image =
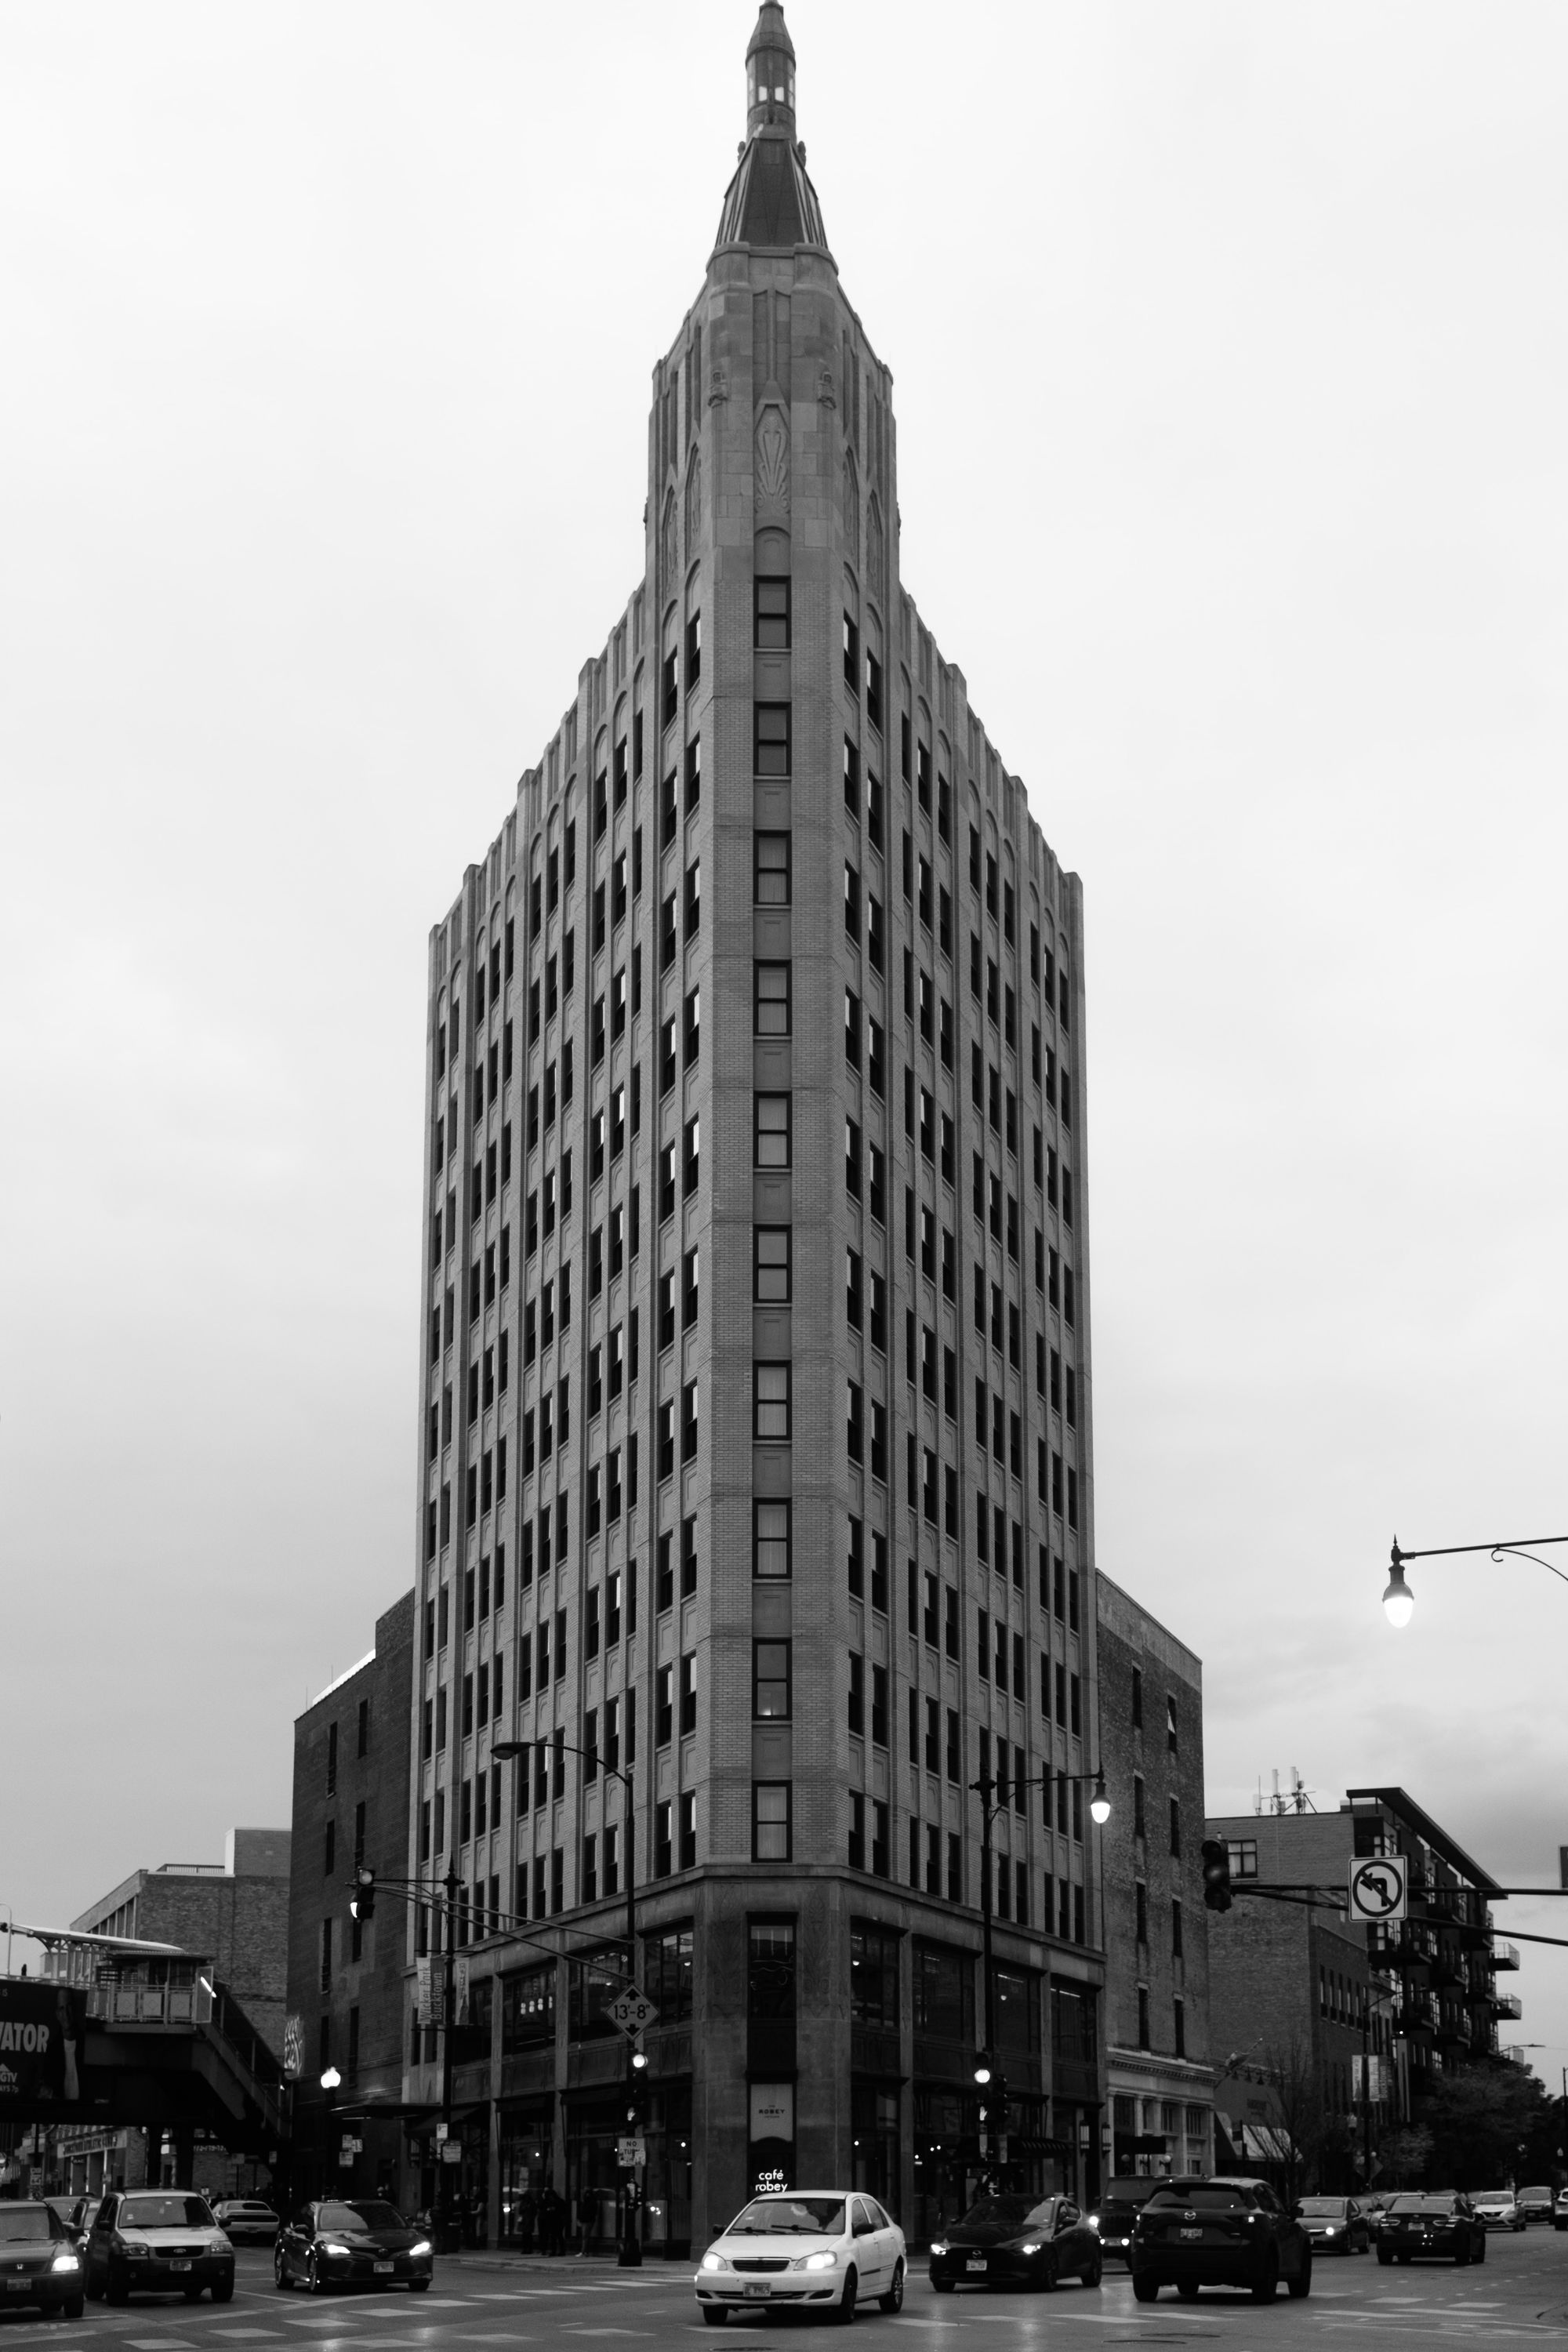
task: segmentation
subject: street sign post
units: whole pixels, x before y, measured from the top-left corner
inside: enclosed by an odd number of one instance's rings
[[[1370,1924],[1382,1925],[1401,1922],[1407,1916],[1407,1859],[1403,1854],[1357,1858],[1351,1865],[1348,1892],[1348,1908],[1351,1918]]]
[[[630,1989],[607,2006],[606,2013],[623,2032],[634,2039],[658,2017],[657,2005],[645,1994],[635,1989]]]

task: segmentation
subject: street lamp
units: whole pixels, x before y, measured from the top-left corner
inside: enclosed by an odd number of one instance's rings
[[[330,2169],[332,2121],[335,2112],[335,2097],[342,2077],[335,2065],[329,2064],[320,2074],[320,2084],[323,2095],[321,2127],[321,2193],[325,2197],[332,2192],[333,2179]]]
[[[1506,1555],[1529,1559],[1568,1584],[1568,1575],[1552,1563],[1540,1559],[1528,1546],[1568,1544],[1568,1537],[1512,1539],[1466,1546],[1431,1548],[1416,1551],[1403,1551],[1395,1538],[1391,1548],[1391,1576],[1381,1598],[1391,1624],[1399,1630],[1408,1625],[1414,1611],[1415,1598],[1405,1577],[1405,1563],[1410,1559],[1484,1552],[1500,1564]]]
[[[1102,1827],[1112,1812],[1102,1768],[1077,1774],[1058,1772],[1048,1768],[1029,1778],[1012,1780],[987,1772],[969,1786],[981,1796],[983,1815],[982,1869],[984,2040],[973,2075],[987,2104],[999,2108],[998,2163],[1006,2163],[1005,2076],[994,2074],[995,2041],[994,2011],[992,1824],[997,1813],[1005,1810],[1013,1792],[1038,1786],[1047,1791],[1054,1781],[1068,1784],[1094,1783],[1089,1811],[1096,1824]]]
[[[632,1990],[638,1990],[635,1867],[635,1793],[632,1769],[611,1766],[595,1750],[562,1741],[555,1743],[561,1752],[592,1759],[597,1769],[620,1781],[623,1791],[624,1860],[626,1895],[626,1972]],[[619,2267],[641,2266],[643,2259],[636,2165],[631,2166],[623,2203],[623,2226],[617,2258]],[[635,2125],[641,2119],[643,2078],[648,2061],[627,2035],[626,2102],[627,2118]],[[491,1743],[491,1760],[526,1759],[531,1742],[510,1740]]]

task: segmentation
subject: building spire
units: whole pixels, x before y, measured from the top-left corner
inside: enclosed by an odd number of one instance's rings
[[[715,249],[742,246],[753,251],[787,252],[805,247],[828,253],[819,205],[805,168],[805,152],[795,136],[795,58],[780,0],[763,0],[747,51],[747,136],[741,145],[738,166],[726,195]]]
[[[777,126],[793,140],[795,127],[795,51],[784,21],[781,0],[763,0],[746,55],[748,98],[748,137],[767,126]]]

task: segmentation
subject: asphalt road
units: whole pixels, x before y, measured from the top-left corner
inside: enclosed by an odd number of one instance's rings
[[[79,2323],[0,2310],[0,2352],[47,2346],[50,2352],[279,2352],[320,2343],[330,2352],[431,2352],[431,2347],[527,2352],[616,2352],[723,2343],[754,2352],[817,2327],[799,2315],[733,2317],[722,2335],[701,2325],[691,2290],[692,2265],[654,2263],[626,2273],[600,2259],[538,2261],[475,2253],[439,2261],[431,2292],[374,2291],[318,2300],[275,2291],[267,2252],[241,2250],[235,2301],[225,2307],[173,2297],[138,2298],[125,2310],[92,2304]],[[1310,2300],[1258,2308],[1247,2298],[1206,2290],[1195,2305],[1182,2305],[1168,2290],[1153,2306],[1134,2305],[1125,2271],[1112,2265],[1099,2292],[1067,2285],[1052,2295],[977,2291],[934,2296],[917,2261],[900,2317],[863,2310],[854,2328],[868,2352],[1063,2352],[1124,2345],[1226,2345],[1234,2352],[1286,2352],[1309,2343],[1330,2352],[1358,2343],[1375,2347],[1472,2340],[1568,2346],[1568,2234],[1536,2228],[1525,2235],[1491,2238],[1485,2266],[1458,2271],[1445,2263],[1382,2269],[1369,2257],[1319,2261]]]

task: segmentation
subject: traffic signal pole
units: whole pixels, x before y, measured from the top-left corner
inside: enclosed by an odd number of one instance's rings
[[[443,2252],[453,2250],[447,2242],[454,2226],[452,2211],[452,2175],[461,2168],[450,2165],[445,2151],[450,2143],[453,2108],[453,2036],[455,2025],[455,1964],[458,1897],[460,1883],[454,1858],[445,1877],[445,1932],[443,1962],[442,2096],[442,2150],[440,2159],[441,2184],[437,2200]]]
[[[626,1897],[627,1970],[633,1990],[640,1990],[636,1927],[635,1827],[632,1780],[629,1771],[621,1775],[624,1795],[623,1819]],[[617,2257],[619,2267],[641,2266],[643,2258],[640,2236],[640,2206],[637,2165],[631,2166],[624,2200],[622,2236]],[[637,2043],[631,2035],[626,2036],[626,2110],[636,2141],[642,2123]]]

